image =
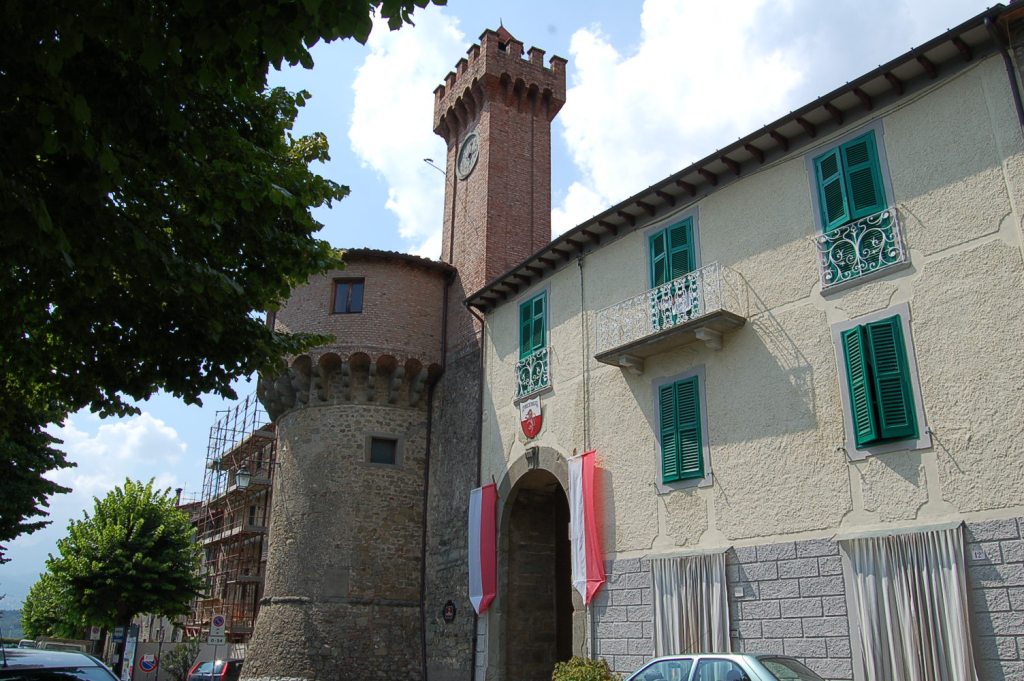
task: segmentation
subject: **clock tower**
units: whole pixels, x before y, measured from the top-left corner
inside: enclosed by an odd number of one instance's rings
[[[524,58],[523,45],[502,26],[497,31],[487,30],[435,91],[434,129],[447,143],[446,181],[442,260],[457,267],[466,296],[545,246],[551,240],[550,165],[551,123],[565,101],[565,60],[555,55],[545,67],[543,50],[532,46]]]

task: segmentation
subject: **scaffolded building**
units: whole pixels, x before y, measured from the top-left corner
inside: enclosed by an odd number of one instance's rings
[[[275,464],[275,437],[273,425],[255,396],[251,394],[230,409],[218,413],[218,419],[210,430],[202,496],[194,513],[198,536],[204,551],[201,573],[206,579],[206,592],[194,601],[191,616],[186,628],[190,636],[207,636],[213,615],[220,614],[226,618],[225,632],[228,643],[245,644],[252,633],[263,590],[267,552],[272,480]]]

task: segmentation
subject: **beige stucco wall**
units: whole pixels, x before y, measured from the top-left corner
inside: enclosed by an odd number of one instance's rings
[[[1009,517],[1024,514],[1024,387],[1024,351],[1024,265],[1021,247],[1021,216],[1024,209],[1024,148],[1001,61],[992,57],[877,115],[865,125],[876,124],[887,161],[889,181],[910,250],[910,267],[826,297],[821,296],[814,243],[815,225],[807,158],[834,144],[838,136],[753,173],[675,214],[696,214],[701,263],[719,262],[747,284],[747,324],[727,336],[719,352],[697,344],[648,358],[642,376],[594,361],[594,312],[642,292],[648,286],[646,236],[650,223],[567,266],[487,315],[482,477],[499,479],[529,444],[550,447],[566,456],[594,447],[604,470],[605,551],[625,557],[673,549],[758,544],[785,539],[833,536],[838,532],[959,518]],[[837,360],[830,326],[902,303],[910,303],[912,336],[931,447],[847,460]],[[703,366],[713,482],[659,493],[654,384]],[[518,357],[518,303],[544,289],[548,290],[552,389],[542,395],[545,425],[538,438],[527,443],[519,426],[514,367]]]

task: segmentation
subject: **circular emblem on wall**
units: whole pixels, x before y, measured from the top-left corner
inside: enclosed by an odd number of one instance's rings
[[[455,619],[456,611],[455,605],[452,600],[448,600],[445,604],[443,608],[442,614],[443,618],[446,623],[451,623]]]
[[[466,179],[474,169],[479,155],[479,139],[476,133],[470,133],[463,141],[460,149],[458,155],[456,167],[459,179]]]

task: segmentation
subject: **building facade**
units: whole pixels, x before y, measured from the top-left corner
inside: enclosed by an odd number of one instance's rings
[[[442,263],[368,250],[347,252],[348,267],[299,287],[273,322],[282,330],[331,334],[335,342],[290,361],[286,372],[260,380],[260,396],[277,428],[278,455],[265,590],[244,673],[250,679],[388,678],[529,681],[549,678],[555,662],[575,654],[606,658],[616,671],[630,672],[655,654],[701,650],[765,651],[794,655],[830,679],[891,679],[922,663],[924,678],[1005,679],[1024,677],[1024,491],[1020,460],[1024,401],[1022,216],[1024,148],[1016,8],[1000,5],[638,193],[551,241],[550,236],[550,124],[565,99],[565,60],[528,50],[504,30],[486,31],[435,93],[434,129],[447,143]],[[573,455],[596,449],[607,583],[588,607],[571,588],[567,465]],[[490,610],[475,618],[467,596],[467,515],[470,490],[491,479],[498,483],[498,590]]]
[[[1024,559],[1021,425],[1024,409],[1022,211],[1024,158],[1017,70],[1001,45],[1018,10],[997,7],[681,171],[570,231],[469,298],[486,316],[482,477],[499,480],[499,587],[476,679],[542,679],[544,665],[526,670],[523,659],[556,660],[559,634],[620,672],[632,671],[656,654],[704,650],[764,651],[794,655],[829,679],[905,678],[901,671],[922,663],[925,678],[1023,678]],[[592,448],[599,458],[608,582],[588,610],[558,601],[571,587],[559,559],[565,534],[566,460]],[[524,434],[522,403],[538,397],[544,421],[536,438]],[[551,613],[545,651],[526,635],[540,607]]]

